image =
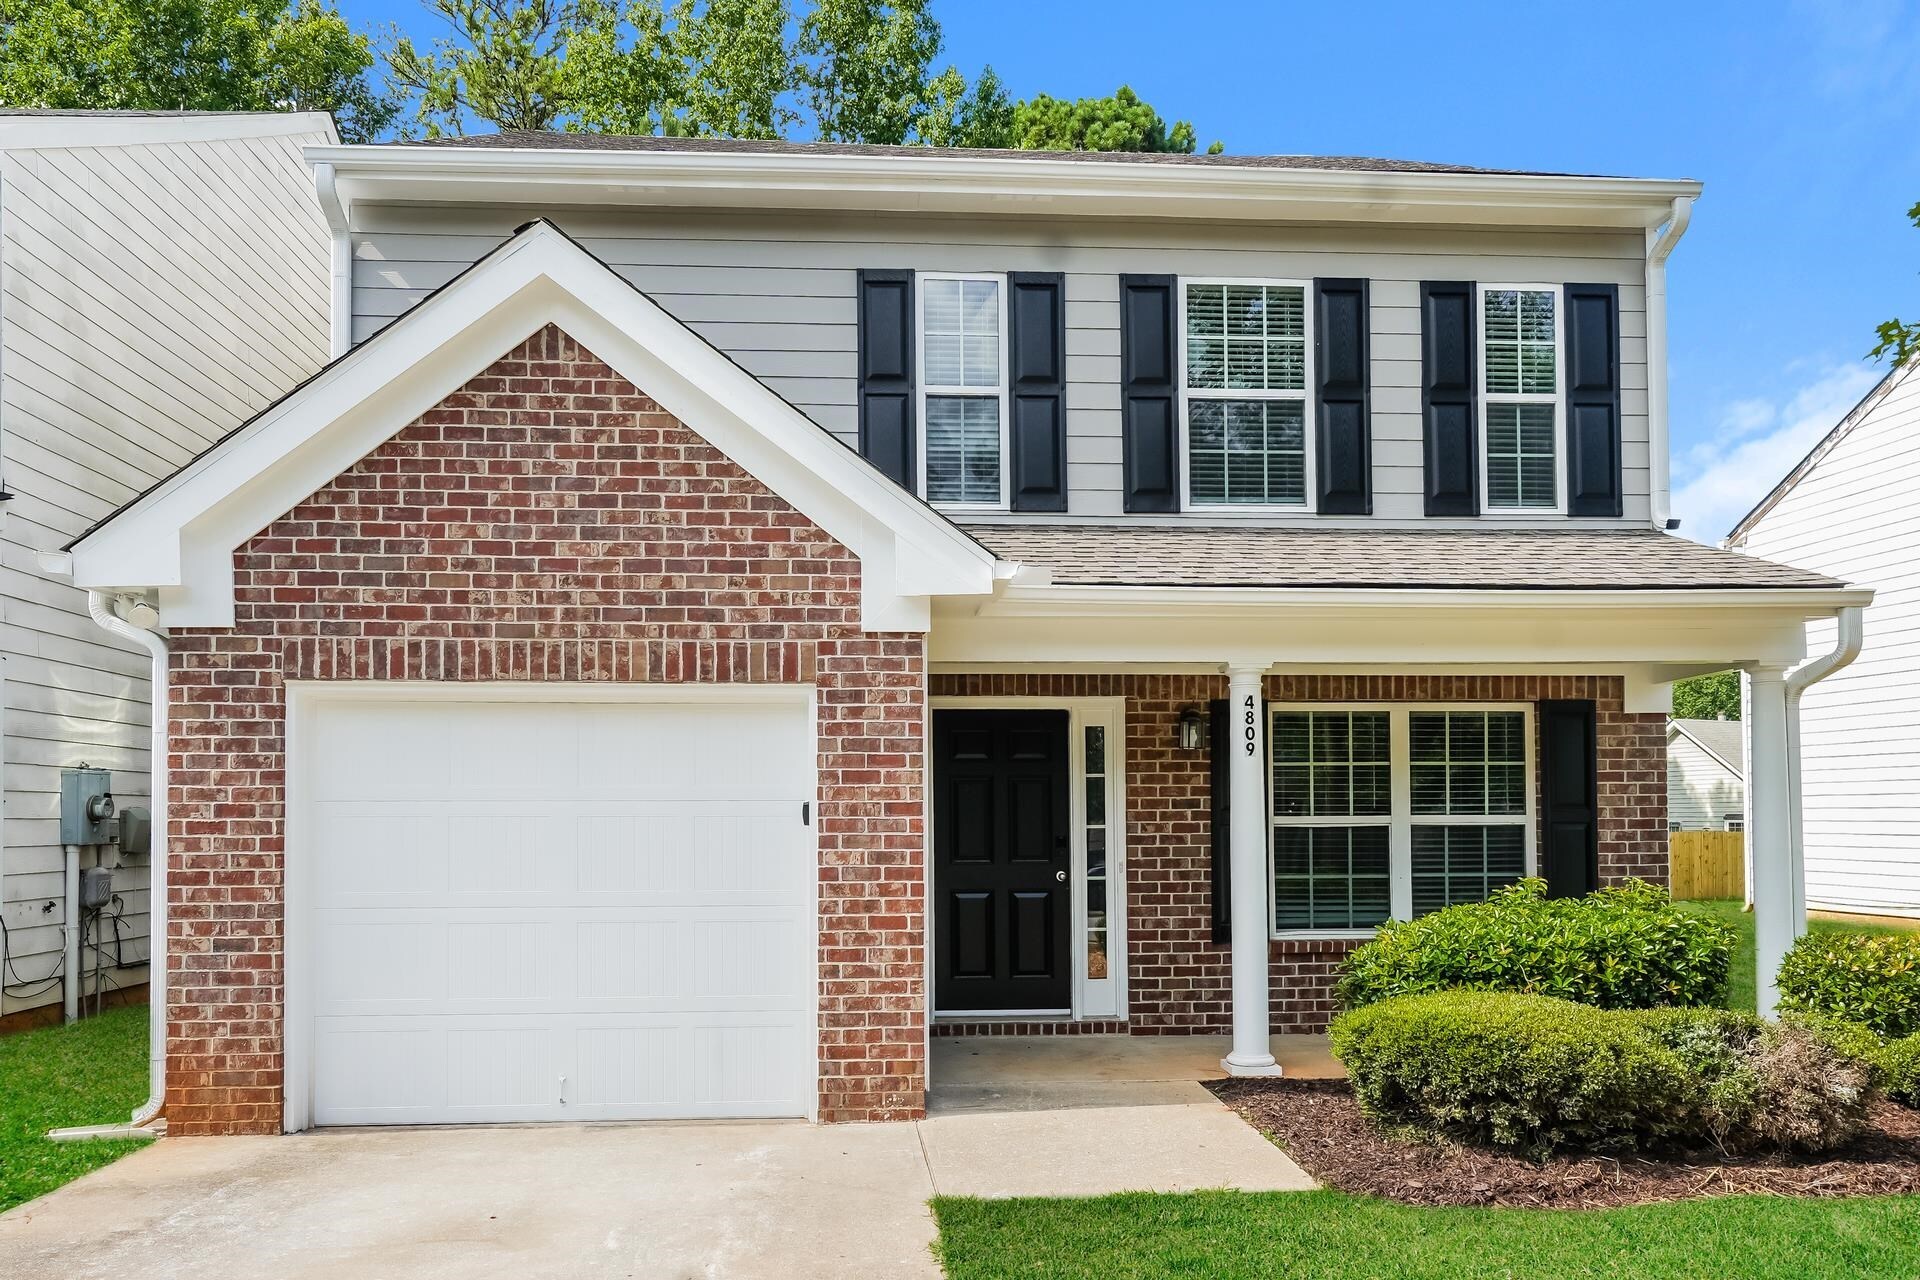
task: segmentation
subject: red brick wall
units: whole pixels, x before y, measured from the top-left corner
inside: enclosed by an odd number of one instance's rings
[[[934,696],[1125,697],[1126,701],[1126,764],[1130,1030],[1135,1033],[1223,1032],[1230,1029],[1230,955],[1211,941],[1209,764],[1207,752],[1182,752],[1174,746],[1179,710],[1226,695],[1225,676],[936,675],[930,683]],[[1634,875],[1664,883],[1666,877],[1665,716],[1625,712],[1619,677],[1270,676],[1266,694],[1275,701],[1526,701],[1591,697],[1598,705],[1601,878],[1609,883]],[[1334,1011],[1330,990],[1340,959],[1353,943],[1291,940],[1270,942],[1271,1024],[1275,1031],[1321,1031]]]
[[[284,680],[348,679],[725,682],[814,682],[819,710],[821,1118],[832,1121],[907,1118],[922,1114],[925,1079],[922,777],[925,676],[923,637],[861,633],[856,557],[552,327],[511,353],[236,552],[237,625],[173,633],[168,1117],[172,1133],[276,1132],[282,1119]]]

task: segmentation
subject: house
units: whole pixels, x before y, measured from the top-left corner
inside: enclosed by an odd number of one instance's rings
[[[1801,747],[1807,905],[1830,912],[1920,917],[1920,844],[1911,833],[1910,820],[1920,816],[1916,779],[1920,779],[1920,643],[1908,624],[1920,602],[1920,519],[1899,497],[1906,482],[1920,476],[1910,445],[1920,424],[1920,361],[1892,369],[1732,530],[1724,545],[1752,556],[1778,558],[1873,585],[1877,598],[1867,613],[1866,641],[1859,660],[1805,695]],[[1817,648],[1831,639],[1831,625],[1813,624],[1809,641]]]
[[[1348,158],[1123,156],[519,134],[308,150],[352,284],[335,302],[343,352],[325,369],[71,545],[74,580],[168,663],[170,938],[165,1106],[173,1133],[270,1132],[330,1124],[782,1115],[848,1122],[920,1115],[932,1035],[1218,1034],[1231,1073],[1271,1075],[1270,1033],[1324,1029],[1339,959],[1383,921],[1477,898],[1530,872],[1564,893],[1666,870],[1663,740],[1673,679],[1741,664],[1753,670],[1760,948],[1778,956],[1789,942],[1786,716],[1810,621],[1856,618],[1870,591],[1668,535],[1664,263],[1688,221],[1697,183],[1502,172]]]
[[[60,770],[85,763],[109,770],[122,807],[148,804],[149,660],[141,647],[103,632],[88,616],[87,594],[41,567],[40,558],[166,475],[323,364],[328,356],[329,238],[301,148],[338,141],[326,115],[0,110],[0,477],[4,483],[4,575],[0,575],[0,660],[4,660],[5,823],[0,826],[0,1031],[57,1018],[78,996],[137,997],[147,980],[148,870],[145,859],[100,847],[81,850],[80,862],[112,867],[112,901],[92,918],[70,900],[58,830]]]
[[[1741,721],[1680,719],[1669,720],[1667,736],[1667,798],[1670,830],[1709,830],[1738,831],[1744,828],[1744,757]]]

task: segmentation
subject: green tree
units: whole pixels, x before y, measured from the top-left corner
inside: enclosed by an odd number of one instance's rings
[[[929,69],[942,44],[940,26],[929,10],[930,0],[817,0],[800,22],[795,49],[800,96],[811,115],[815,136],[822,141],[905,144],[926,112]]]
[[[1195,129],[1189,121],[1179,121],[1169,126],[1156,110],[1142,100],[1125,84],[1107,98],[1055,99],[1043,93],[1020,103],[1013,114],[1014,146],[1036,150],[1191,153],[1195,150]],[[1217,140],[1208,147],[1208,154],[1219,154],[1224,148]]]
[[[576,30],[576,14],[567,0],[423,0],[453,30],[453,38],[438,38],[423,52],[407,35],[398,37],[386,54],[392,82],[417,98],[417,114],[430,136],[463,132],[469,117],[487,121],[505,129],[540,130],[553,128],[565,111],[564,68],[568,42]]]
[[[310,110],[331,112],[344,139],[368,141],[391,124],[398,106],[368,75],[376,59],[367,36],[352,30],[338,12],[315,0],[133,0],[0,0],[0,106],[23,108],[153,110]]]
[[[581,0],[564,67],[564,97],[574,116],[568,128],[623,133],[779,138],[797,115],[785,100],[793,85],[791,51],[784,34],[792,12],[786,0],[679,0],[669,9],[662,0],[630,0],[624,11],[603,0]]]
[[[997,74],[988,65],[970,87],[956,67],[951,66],[927,84],[923,97],[926,109],[916,124],[917,140],[929,146],[963,148],[1011,148],[1014,144],[1013,130],[1015,107]]]
[[[1673,715],[1678,718],[1739,720],[1741,716],[1741,689],[1738,671],[1725,671],[1681,680],[1675,683],[1673,689]]]
[[[1868,353],[1868,359],[1879,359],[1891,356],[1895,367],[1901,366],[1920,349],[1920,323],[1911,323],[1895,318],[1881,323],[1877,329],[1878,344]],[[1920,203],[1915,203],[1906,214],[1916,227],[1920,227]]]

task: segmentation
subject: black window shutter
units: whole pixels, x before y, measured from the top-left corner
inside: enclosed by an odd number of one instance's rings
[[[1208,703],[1210,790],[1210,872],[1212,941],[1216,944],[1231,943],[1231,796],[1230,773],[1234,742],[1232,717],[1227,699],[1215,699]]]
[[[1063,512],[1067,510],[1066,464],[1064,274],[1015,272],[1009,274],[1010,450],[1011,508],[1016,511]]]
[[[1561,897],[1582,895],[1598,888],[1597,726],[1595,702],[1588,700],[1547,700],[1538,704],[1541,727],[1541,799],[1540,871],[1552,896]]]
[[[1315,364],[1317,376],[1317,510],[1324,514],[1371,514],[1369,293],[1366,279],[1320,279],[1315,282]]]
[[[909,270],[861,270],[858,274],[858,424],[860,453],[887,475],[909,491],[916,487],[915,372],[914,347],[914,276]]]
[[[1122,275],[1119,282],[1122,336],[1122,363],[1124,510],[1131,513],[1173,512],[1179,510],[1179,425],[1177,419],[1177,279],[1172,276]]]
[[[1470,516],[1479,514],[1478,472],[1475,286],[1470,282],[1423,282],[1421,290],[1422,407],[1424,427],[1425,513],[1430,516]]]
[[[1569,284],[1564,287],[1568,432],[1567,485],[1570,516],[1622,516],[1620,356],[1618,326],[1618,288],[1611,284]]]

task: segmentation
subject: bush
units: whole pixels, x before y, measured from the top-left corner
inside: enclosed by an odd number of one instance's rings
[[[1610,1009],[1712,1004],[1722,997],[1736,937],[1731,926],[1672,904],[1662,889],[1636,880],[1579,898],[1547,899],[1543,880],[1525,880],[1482,903],[1447,908],[1406,923],[1389,923],[1372,941],[1348,955],[1335,993],[1345,1008],[1356,1008],[1385,998],[1455,988],[1540,994]]]
[[[1920,1032],[1888,1043],[1882,1051],[1878,1063],[1883,1084],[1887,1096],[1907,1106],[1920,1107]]]
[[[1920,1032],[1920,931],[1878,935],[1839,933],[1807,934],[1787,953],[1778,975],[1782,1008],[1860,1023],[1886,1038],[1899,1039]]]
[[[1728,1151],[1829,1149],[1860,1131],[1872,1093],[1872,1076],[1804,1027],[1766,1025],[1751,1016],[1716,1009],[1606,1010],[1549,997],[1491,992],[1455,991],[1391,999],[1340,1015],[1332,1028],[1333,1052],[1347,1068],[1360,1105],[1378,1124],[1411,1127],[1428,1136],[1512,1148],[1540,1157],[1552,1151],[1713,1145]]]

